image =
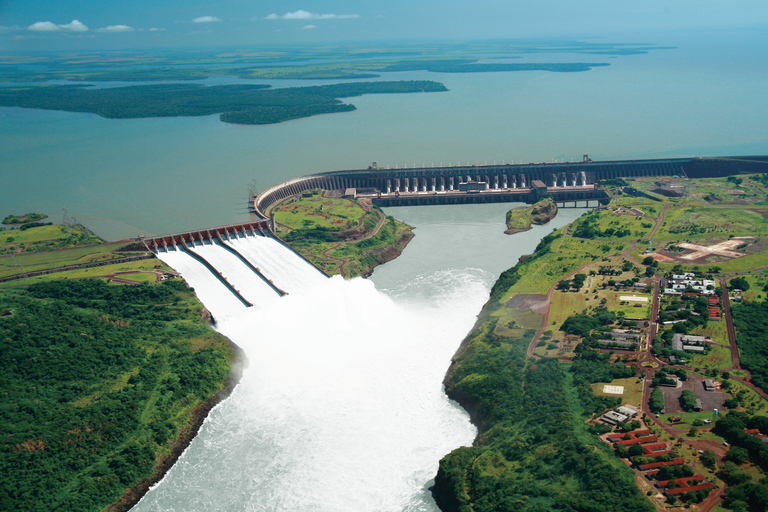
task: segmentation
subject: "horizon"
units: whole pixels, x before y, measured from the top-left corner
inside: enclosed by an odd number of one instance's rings
[[[194,4],[172,0],[157,2],[140,1],[128,4],[80,0],[64,4],[48,0],[33,3],[11,0],[0,3],[0,52],[94,51],[131,51],[192,48],[222,48],[276,45],[280,46],[398,42],[460,42],[496,40],[630,38],[641,34],[768,30],[768,12],[754,0],[738,0],[724,4],[713,1],[682,0],[673,5],[657,0],[637,5],[618,5],[608,0],[596,0],[572,5],[556,0],[545,0],[532,5],[485,0],[470,7],[464,1],[448,0],[435,9],[429,4],[394,3],[372,6],[336,0],[287,7],[275,1],[246,6],[239,0]]]

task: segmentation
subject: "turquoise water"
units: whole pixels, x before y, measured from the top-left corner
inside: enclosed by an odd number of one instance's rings
[[[768,97],[763,92],[768,79],[768,50],[761,34],[742,33],[682,35],[655,34],[642,36],[643,41],[677,48],[630,56],[581,55],[583,61],[608,62],[612,65],[578,73],[531,72],[456,74],[418,72],[386,74],[388,79],[429,79],[443,82],[451,91],[442,93],[365,96],[348,100],[358,108],[355,112],[320,116],[267,126],[237,126],[219,122],[217,117],[110,120],[93,115],[0,107],[0,201],[8,212],[43,211],[60,220],[62,206],[104,238],[115,239],[220,225],[247,219],[246,202],[250,183],[261,189],[289,178],[320,171],[363,168],[376,160],[381,167],[464,162],[581,160],[583,152],[596,159],[768,153]],[[565,60],[552,55],[528,56],[521,60]]]

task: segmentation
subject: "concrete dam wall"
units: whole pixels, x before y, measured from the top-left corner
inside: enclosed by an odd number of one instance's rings
[[[276,202],[293,195],[317,188],[343,191],[354,189],[356,194],[370,199],[379,206],[395,206],[437,204],[459,204],[489,202],[535,202],[542,194],[550,194],[558,201],[593,200],[607,202],[607,196],[593,185],[605,179],[677,175],[691,177],[724,176],[741,173],[768,172],[768,156],[657,159],[594,162],[585,155],[582,162],[526,164],[476,165],[442,167],[420,167],[397,169],[381,169],[374,164],[366,169],[318,173],[290,180],[269,188],[252,198],[249,205],[250,211],[264,218],[267,209]]]

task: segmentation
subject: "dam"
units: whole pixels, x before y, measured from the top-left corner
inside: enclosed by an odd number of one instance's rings
[[[655,159],[593,162],[585,153],[581,162],[475,165],[381,169],[375,162],[366,169],[325,172],[292,179],[268,188],[249,200],[249,211],[264,219],[270,206],[290,196],[314,189],[337,190],[347,194],[367,198],[378,207],[505,202],[535,202],[544,195],[550,195],[559,203],[586,201],[588,206],[608,203],[608,195],[597,185],[601,180],[657,176],[682,176],[689,177],[722,176],[740,173],[764,172],[768,171],[768,156]]]
[[[582,162],[451,166],[392,169],[381,169],[374,163],[366,169],[318,173],[289,180],[271,187],[249,199],[249,211],[255,216],[253,221],[240,224],[196,230],[145,239],[143,244],[161,259],[186,276],[192,274],[216,283],[221,294],[215,298],[235,309],[266,303],[328,276],[275,236],[274,219],[267,214],[271,206],[287,198],[315,189],[331,190],[346,197],[359,197],[381,207],[516,202],[534,203],[544,196],[551,196],[562,208],[582,202],[585,208],[605,204],[611,199],[598,183],[602,180],[660,176],[702,177],[768,171],[768,156],[656,159],[595,162],[584,154]]]

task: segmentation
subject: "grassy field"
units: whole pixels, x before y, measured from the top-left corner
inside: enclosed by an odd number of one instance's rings
[[[713,369],[724,370],[730,367],[733,363],[730,350],[727,346],[716,345],[711,347],[709,354],[702,354],[686,353],[686,356],[689,361],[689,366],[702,369]]]
[[[72,226],[66,226],[52,224],[22,230],[18,228],[0,230],[0,254],[20,253],[46,251],[50,251],[63,248],[87,245],[94,245],[104,243],[104,241],[82,226],[78,225]]]
[[[589,224],[595,231],[594,238],[599,239],[622,240],[627,241],[647,238],[655,224],[655,220],[642,217],[631,216],[618,213],[616,208],[610,208],[595,210],[581,217],[574,225],[572,232],[577,232],[582,225]],[[642,210],[643,206],[640,204],[638,209]],[[631,205],[626,203],[625,207]]]
[[[765,232],[768,227],[765,223],[764,208],[756,208],[710,207],[697,205],[695,206],[669,209],[665,212],[663,225],[657,232],[654,239],[659,240],[678,240],[682,238],[691,238],[710,237],[714,234],[739,236]]]
[[[602,258],[620,253],[626,248],[626,244],[619,242],[612,242],[576,239],[568,236],[563,236],[553,242],[552,249],[550,253],[532,262],[526,269],[525,277],[509,289],[501,300],[505,302],[513,295],[519,293],[541,293],[546,294],[551,286],[559,281],[566,275],[576,270],[583,265]],[[562,229],[557,232],[562,234]]]
[[[357,202],[347,199],[336,199],[326,198],[320,195],[318,190],[310,192],[311,196],[301,198],[297,201],[285,201],[270,211],[274,213],[276,222],[292,230],[301,229],[313,229],[322,228],[337,231],[354,228],[366,212]]]
[[[609,383],[611,385],[624,387],[624,393],[621,395],[608,394],[603,392],[603,387],[607,384],[603,383],[594,383],[591,386],[595,395],[600,396],[609,396],[614,397],[621,396],[623,403],[638,407],[642,407],[643,380],[635,377],[630,378],[616,379]]]
[[[115,251],[126,245],[124,241],[114,243],[106,243],[94,246],[78,247],[47,252],[31,253],[25,253],[0,257],[0,277],[41,270],[45,270],[72,265],[78,265],[125,257],[138,253],[120,253]]]

